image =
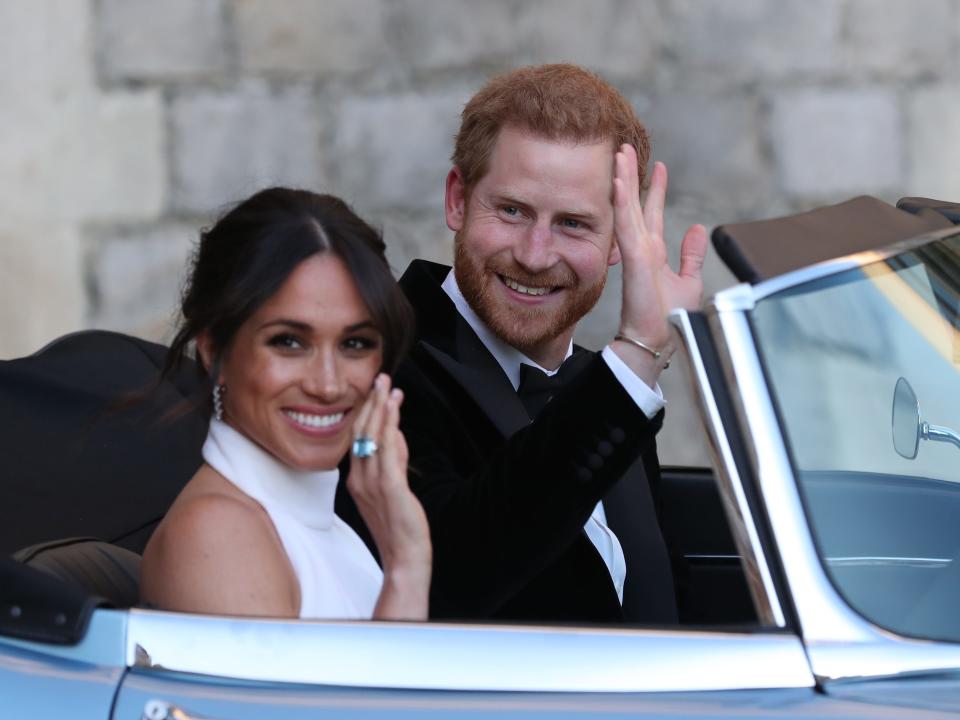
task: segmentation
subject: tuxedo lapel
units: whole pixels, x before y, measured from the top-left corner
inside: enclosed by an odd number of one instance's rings
[[[419,321],[417,347],[428,355],[461,386],[505,438],[529,424],[529,418],[511,383],[496,360],[461,316],[440,285],[450,268],[425,261],[414,261],[399,282],[414,307]]]
[[[473,335],[482,352],[477,352],[467,363],[462,362],[424,341],[419,344],[467,393],[505,438],[510,436],[527,425],[530,421],[522,404],[500,367],[479,340]],[[472,335],[472,331],[467,326],[466,330]]]

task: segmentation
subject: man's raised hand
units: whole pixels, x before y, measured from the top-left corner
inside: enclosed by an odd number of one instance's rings
[[[654,164],[649,190],[641,208],[636,150],[630,145],[625,143],[615,155],[613,189],[615,234],[623,265],[623,292],[620,333],[662,353],[658,360],[654,354],[628,342],[619,341],[612,344],[614,351],[645,381],[652,387],[673,350],[673,343],[666,320],[667,314],[674,308],[697,309],[702,297],[701,270],[705,256],[707,239],[706,229],[701,225],[693,225],[686,231],[681,246],[680,271],[674,272],[668,263],[666,247],[663,238],[663,215],[667,185],[667,169],[660,161]]]

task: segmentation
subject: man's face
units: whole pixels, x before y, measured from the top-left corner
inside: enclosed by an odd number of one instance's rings
[[[467,198],[460,171],[454,167],[447,179],[446,217],[449,227],[456,232],[454,270],[462,293],[480,317],[499,337],[539,361],[565,351],[576,322],[597,302],[605,283],[608,266],[620,261],[613,239],[612,175],[613,155],[610,141],[578,143],[548,140],[509,126],[501,130],[491,156],[487,173],[475,184]]]

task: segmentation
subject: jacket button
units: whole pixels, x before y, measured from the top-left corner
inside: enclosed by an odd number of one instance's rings
[[[597,454],[590,454],[587,459],[587,464],[592,470],[596,470],[600,469],[603,465],[603,459]]]
[[[583,483],[586,483],[592,480],[593,475],[592,471],[586,468],[582,467],[578,467],[576,472],[576,476],[579,481]]]
[[[610,440],[615,444],[622,443],[626,437],[624,431],[620,428],[614,428],[610,430],[609,435]]]
[[[609,457],[613,452],[613,446],[609,442],[605,441],[600,441],[597,445],[597,452],[603,457]]]

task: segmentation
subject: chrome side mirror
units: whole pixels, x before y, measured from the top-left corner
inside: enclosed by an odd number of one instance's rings
[[[892,417],[892,433],[894,449],[898,454],[907,459],[913,459],[917,456],[921,431],[921,423],[919,405],[916,395],[908,381],[901,376],[896,383],[893,396]]]
[[[960,449],[960,434],[948,427],[934,425],[922,419],[916,394],[906,379],[901,376],[897,381],[893,396],[892,419],[892,430],[894,449],[898,454],[907,459],[916,459],[920,439],[941,442],[949,442]]]

